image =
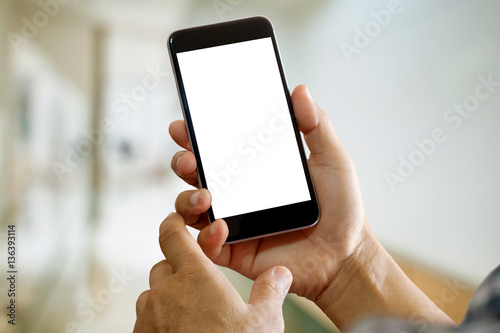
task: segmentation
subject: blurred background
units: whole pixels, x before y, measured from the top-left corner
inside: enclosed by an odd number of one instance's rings
[[[135,300],[148,286],[149,269],[162,258],[157,241],[159,224],[173,208],[176,195],[187,188],[170,170],[170,159],[178,149],[168,136],[168,123],[182,117],[166,48],[167,36],[176,29],[258,15],[267,16],[274,23],[290,88],[306,82],[318,104],[327,111],[355,162],[362,187],[368,218],[377,236],[409,275],[435,302],[459,322],[475,287],[500,261],[500,213],[497,200],[500,196],[500,85],[500,2],[493,0],[390,1],[262,0],[142,0],[0,0],[0,163],[1,167],[0,230],[2,272],[7,275],[6,235],[8,225],[16,225],[17,247],[17,332],[131,332],[135,321]],[[329,332],[335,329],[312,304],[291,295],[285,305],[287,332]],[[252,282],[234,273],[223,270],[246,299]],[[8,305],[6,278],[1,278],[0,306]],[[3,315],[0,332],[14,331]],[[440,140],[432,139],[437,130]]]

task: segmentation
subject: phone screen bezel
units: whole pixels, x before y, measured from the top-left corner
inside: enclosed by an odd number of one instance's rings
[[[264,17],[253,17],[245,19],[181,30],[172,33],[168,40],[168,47],[172,65],[176,80],[178,92],[189,136],[191,147],[196,158],[200,184],[202,188],[207,188],[207,183],[201,160],[191,117],[177,57],[178,53],[264,38],[271,38],[292,123],[311,199],[312,200],[224,218],[229,228],[228,243],[310,227],[316,224],[319,218],[319,208],[308,167],[304,149],[295,117],[283,67],[281,61],[273,27],[270,21]],[[215,220],[211,206],[207,213],[211,223]]]

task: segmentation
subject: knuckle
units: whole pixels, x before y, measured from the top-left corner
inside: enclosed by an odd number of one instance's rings
[[[166,260],[163,260],[157,263],[151,268],[150,272],[150,276],[152,275],[158,270],[165,265],[168,264]]]
[[[251,322],[253,327],[253,332],[284,332],[285,328],[282,311],[281,310],[277,311],[276,309],[269,306],[264,306],[253,310],[249,316]]]
[[[261,282],[262,284],[262,288],[266,291],[275,294],[281,294],[281,291],[273,281],[269,279],[265,279]]]
[[[165,226],[165,223],[163,223],[160,229],[159,239],[160,247],[164,248],[169,244],[177,242],[181,236],[182,235],[178,232],[178,228],[175,227],[171,225]]]
[[[154,305],[160,303],[160,297],[161,293],[158,292],[158,289],[151,289],[148,294],[147,297],[148,295],[146,302],[145,301],[146,308],[152,308],[150,307]]]
[[[138,314],[143,309],[144,309],[147,303],[150,292],[150,290],[149,290],[142,292],[138,298],[137,302],[136,303],[136,310]]]
[[[178,273],[177,277],[184,281],[188,281],[196,285],[203,281],[207,281],[210,276],[210,274],[204,266],[189,264],[182,267],[177,273]]]

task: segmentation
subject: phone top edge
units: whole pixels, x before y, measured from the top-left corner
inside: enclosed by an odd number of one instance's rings
[[[268,37],[275,39],[275,34],[274,27],[270,20],[263,16],[254,16],[252,17],[206,25],[192,27],[175,31],[171,33],[167,41],[168,47],[170,52],[179,53],[193,50],[234,43],[242,41],[250,40]]]
[[[248,17],[227,21],[215,23],[196,26],[180,29],[173,32],[169,35],[168,42],[173,42],[173,38],[180,33],[194,31],[198,30],[202,30],[230,25],[244,23],[251,21],[256,21],[260,20],[265,22],[272,30],[274,30],[274,26],[270,19],[263,15],[254,16]]]

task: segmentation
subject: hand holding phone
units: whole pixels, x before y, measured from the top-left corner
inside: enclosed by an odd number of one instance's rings
[[[321,211],[320,221],[314,226],[273,236],[249,240],[233,244],[225,243],[235,225],[222,219],[210,220],[203,213],[210,209],[212,202],[209,192],[205,189],[182,192],[177,198],[176,209],[185,219],[186,223],[200,230],[198,241],[205,254],[216,264],[230,268],[253,280],[273,266],[280,265],[287,267],[294,277],[291,292],[314,301],[340,329],[349,326],[359,317],[377,313],[382,309],[389,314],[413,316],[418,313],[431,321],[446,323],[450,321],[404,274],[376,239],[366,219],[361,192],[352,160],[339,139],[327,115],[313,101],[305,85],[294,89],[291,99],[293,105],[292,122],[296,119],[311,153],[308,162]],[[182,179],[194,185],[207,186],[203,181],[203,166],[193,138],[187,115],[187,124],[183,121],[174,122],[170,128],[171,138],[187,151],[176,154],[172,162],[173,169]],[[271,219],[265,223],[291,226],[297,218],[303,224],[302,215],[291,216],[284,214],[275,216],[275,222]],[[223,150],[232,146],[229,138],[217,148]],[[244,220],[243,227],[254,224],[259,225],[258,220]],[[235,202],[240,205],[236,196]]]
[[[176,201],[177,211],[184,216],[188,224],[199,230],[198,242],[207,256],[216,264],[232,269],[251,279],[255,279],[263,272],[273,266],[282,265],[290,269],[293,275],[292,292],[318,302],[318,296],[338,274],[342,264],[360,248],[360,244],[371,239],[371,229],[366,221],[361,193],[353,164],[348,153],[337,136],[331,123],[326,114],[313,101],[306,87],[298,86],[291,96],[296,118],[311,153],[309,157],[309,165],[322,213],[319,222],[311,228],[233,244],[225,244],[229,232],[227,223],[221,219],[209,224],[207,216],[202,213],[207,211],[211,204],[209,192],[205,190],[191,190],[180,193]],[[172,161],[173,170],[178,176],[189,184],[197,186],[196,159],[190,147],[185,121],[176,121],[170,125],[170,136],[185,150],[176,154]],[[195,193],[199,195],[198,200],[190,200]]]

